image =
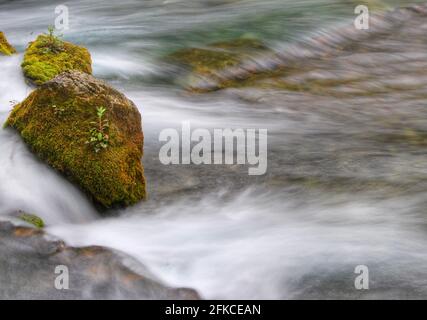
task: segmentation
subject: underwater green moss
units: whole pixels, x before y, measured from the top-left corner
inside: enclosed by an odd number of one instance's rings
[[[79,72],[66,72],[43,85],[32,93],[21,103],[15,106],[5,125],[15,128],[21,135],[23,139],[38,156],[79,186],[97,203],[106,208],[133,205],[146,197],[144,172],[141,161],[143,153],[143,135],[141,125],[141,117],[135,105],[123,95],[103,82],[89,75]],[[97,121],[97,109],[101,106],[106,106],[105,116],[109,123],[109,143],[107,148],[97,153],[93,151],[93,146],[86,144],[94,121]],[[63,110],[59,116],[57,109]]]
[[[6,38],[6,37],[3,32],[0,31],[0,54],[7,55],[11,55],[15,53],[16,53],[16,51],[14,47],[10,45]]]
[[[260,40],[248,38],[240,38],[232,41],[228,41],[213,43],[207,47],[199,48],[187,48],[179,50],[167,56],[166,60],[174,64],[177,64],[183,66],[188,69],[191,73],[206,76],[211,76],[215,77],[216,72],[227,68],[236,66],[242,62],[246,58],[253,53],[269,50]]]
[[[86,48],[78,46],[68,42],[62,41],[61,50],[49,50],[50,36],[48,35],[40,35],[35,41],[30,43],[25,53],[23,62],[21,66],[26,77],[36,84],[40,85],[52,79],[59,74],[65,71],[75,70],[91,74],[92,70],[91,64],[92,62],[90,54]]]
[[[200,73],[209,73],[213,71],[232,66],[236,65],[240,61],[238,53],[233,53],[220,50],[211,49],[195,48],[189,48],[177,52],[170,56],[170,59],[182,64],[192,67],[192,71]]]
[[[268,50],[268,47],[261,41],[255,38],[249,38],[241,37],[243,38],[239,38],[232,41],[224,41],[212,43],[210,46],[214,48],[220,48],[230,50],[232,50],[236,52],[247,52],[253,50]]]

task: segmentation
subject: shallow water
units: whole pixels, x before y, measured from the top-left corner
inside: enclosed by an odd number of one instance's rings
[[[399,15],[383,33],[374,35],[368,41],[353,43],[330,58],[307,59],[307,53],[318,49],[297,52],[304,67],[298,73],[285,76],[285,83],[309,84],[308,89],[293,91],[266,85],[255,88],[232,89],[201,95],[188,95],[176,84],[164,81],[164,75],[170,74],[161,57],[178,48],[224,40],[244,35],[257,36],[277,50],[288,50],[291,43],[304,42],[321,27],[332,39],[337,26],[352,23],[354,1],[260,1],[256,0],[226,1],[126,1],[118,3],[111,1],[69,1],[71,25],[64,38],[85,45],[92,52],[95,75],[112,83],[136,103],[143,117],[145,140],[144,164],[148,182],[149,200],[134,207],[114,212],[111,218],[102,218],[80,191],[36,159],[12,130],[0,130],[0,212],[6,214],[19,209],[39,214],[48,225],[48,231],[75,246],[103,245],[124,251],[145,264],[151,272],[168,284],[196,288],[205,298],[427,298],[427,226],[426,211],[427,171],[426,154],[427,110],[424,103],[427,93],[426,17]],[[268,173],[263,176],[247,176],[247,166],[214,165],[210,166],[181,165],[165,166],[159,162],[159,132],[165,128],[178,128],[187,119],[194,128],[265,128],[269,130]],[[28,1],[0,2],[0,27],[19,51],[54,19],[55,1]],[[0,57],[0,122],[4,122],[14,102],[23,100],[32,89],[25,84],[19,66],[22,54],[11,58]],[[371,290],[359,291],[354,288],[354,267],[366,264],[370,269]],[[379,8],[411,2],[376,2]]]

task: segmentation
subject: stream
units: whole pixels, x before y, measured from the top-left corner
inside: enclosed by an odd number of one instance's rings
[[[145,139],[143,160],[147,181],[148,200],[130,208],[113,210],[103,217],[80,190],[35,157],[12,129],[0,129],[0,214],[23,210],[41,216],[46,224],[46,231],[73,246],[101,245],[122,251],[145,265],[150,272],[170,286],[194,288],[206,299],[303,299],[333,298],[368,299],[427,298],[427,292],[427,19],[427,15],[407,11],[393,19],[386,30],[346,47],[332,57],[308,58],[309,47],[296,53],[304,67],[298,72],[286,76],[286,82],[303,87],[299,91],[268,86],[268,79],[260,86],[233,88],[202,94],[189,94],[176,82],[166,80],[172,72],[162,58],[175,50],[248,36],[260,39],[272,50],[286,52],[291,44],[302,43],[318,33],[332,37],[339,26],[352,24],[357,0],[138,0],[12,1],[0,0],[0,30],[5,32],[20,54],[10,57],[0,56],[0,124],[4,123],[14,104],[24,99],[34,89],[26,84],[20,66],[25,46],[55,20],[55,6],[65,3],[70,9],[70,29],[63,32],[65,40],[86,46],[92,54],[94,75],[112,84],[136,104],[142,116]],[[268,167],[266,175],[250,176],[246,165],[163,165],[159,160],[159,134],[165,127],[180,130],[183,121],[190,121],[192,128],[260,128],[268,130]],[[358,264],[369,267],[370,290],[355,290],[355,268]],[[379,10],[416,3],[418,1],[372,1]]]

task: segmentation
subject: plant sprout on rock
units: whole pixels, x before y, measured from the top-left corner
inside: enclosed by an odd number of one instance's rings
[[[107,148],[109,144],[109,137],[108,133],[109,129],[109,123],[107,119],[105,119],[106,108],[101,106],[97,108],[97,121],[92,121],[93,128],[90,129],[90,139],[86,142],[91,145],[96,154],[102,150]]]

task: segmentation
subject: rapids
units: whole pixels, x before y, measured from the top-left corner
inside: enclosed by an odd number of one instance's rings
[[[392,20],[400,32],[389,31],[348,47],[332,59],[306,59],[310,48],[293,52],[305,67],[300,73],[289,75],[285,83],[315,84],[318,90],[291,91],[265,87],[231,89],[200,95],[188,95],[176,84],[164,80],[170,71],[161,58],[176,49],[230,39],[243,35],[256,36],[277,51],[311,37],[320,29],[332,38],[338,25],[353,23],[355,2],[346,0],[177,0],[125,1],[77,0],[64,3],[70,7],[70,29],[63,34],[65,39],[85,45],[92,54],[95,76],[107,80],[133,100],[142,113],[145,141],[143,161],[148,183],[149,200],[134,207],[115,211],[104,219],[79,190],[34,157],[13,130],[0,130],[0,215],[21,209],[37,214],[45,220],[48,232],[75,246],[100,245],[123,251],[144,264],[154,275],[170,285],[195,288],[205,298],[243,299],[344,298],[427,298],[427,164],[426,160],[427,104],[427,17],[411,12],[406,19]],[[190,121],[194,128],[265,128],[269,131],[268,170],[265,176],[248,176],[247,167],[224,165],[162,165],[159,160],[159,132],[165,128],[180,128],[182,121]],[[33,90],[24,82],[19,65],[24,47],[55,18],[54,7],[64,2],[43,0],[0,1],[0,28],[21,53],[12,57],[0,57],[0,123],[4,123],[14,103],[22,100]],[[357,265],[367,265],[370,271],[370,290],[360,292],[354,288],[354,270]],[[374,1],[384,8],[411,3],[407,1]]]

